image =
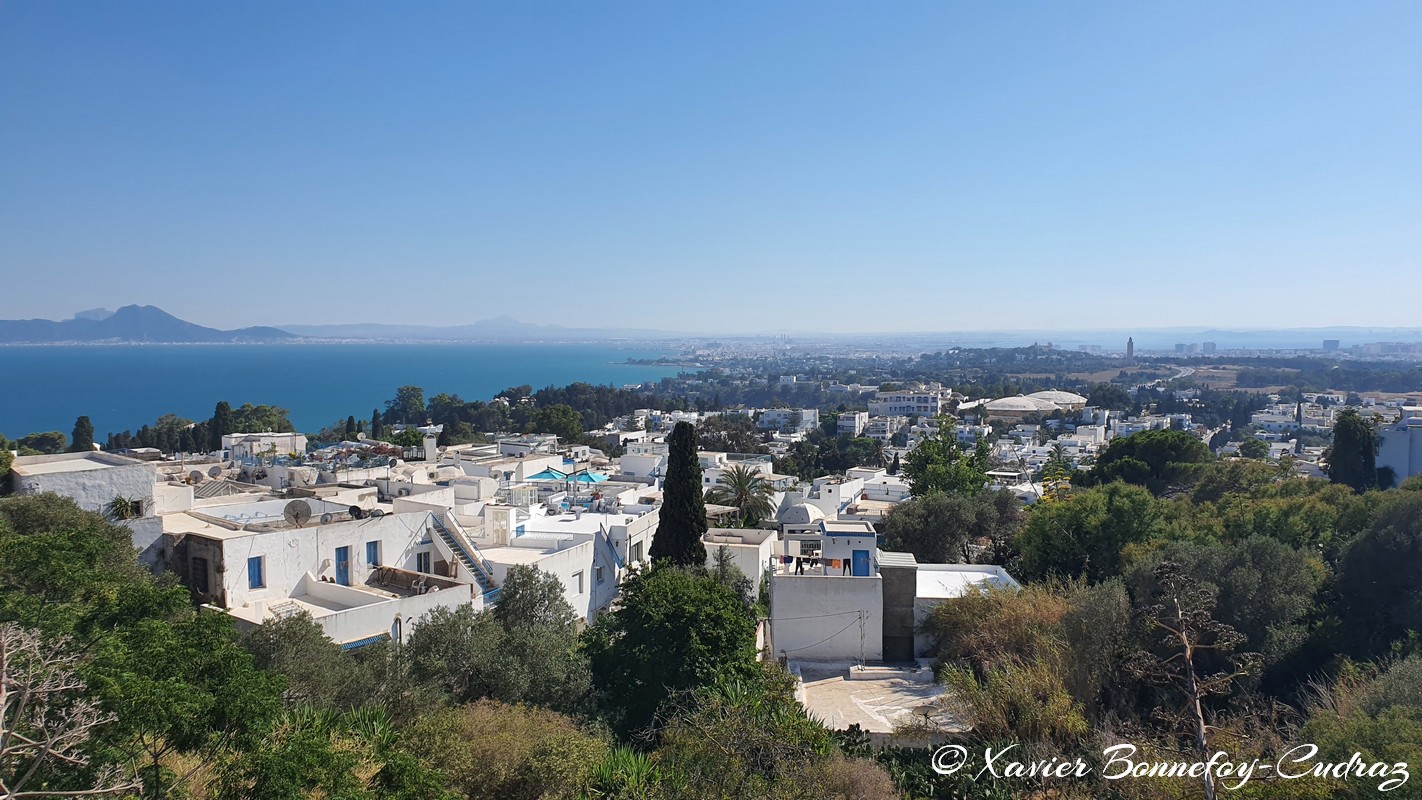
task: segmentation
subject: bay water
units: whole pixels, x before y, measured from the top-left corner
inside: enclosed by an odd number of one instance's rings
[[[650,345],[585,344],[346,343],[336,344],[224,345],[81,345],[0,347],[0,432],[13,439],[32,432],[56,430],[69,434],[78,415],[90,416],[99,442],[107,433],[139,428],[167,412],[198,421],[210,417],[216,402],[270,404],[287,408],[298,431],[314,432],[348,415],[365,420],[403,385],[423,386],[427,398],[443,391],[467,400],[487,400],[512,385],[561,386],[578,381],[619,386],[650,381],[677,374],[679,368],[626,364],[628,358],[648,359],[673,353]]]

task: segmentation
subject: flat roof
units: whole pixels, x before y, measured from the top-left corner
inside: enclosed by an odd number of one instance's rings
[[[80,472],[149,463],[143,461],[107,453],[91,452],[32,456],[19,456],[14,461],[10,470],[21,477],[48,474]]]
[[[921,599],[951,599],[964,596],[970,591],[980,591],[983,587],[1004,588],[1018,586],[1017,582],[1000,567],[989,565],[919,565],[917,573],[916,596]]]

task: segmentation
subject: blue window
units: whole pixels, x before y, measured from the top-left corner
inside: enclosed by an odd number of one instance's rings
[[[264,557],[256,556],[247,559],[247,564],[249,583],[249,589],[257,589],[265,587],[264,570]]]
[[[365,548],[367,567],[375,567],[380,566],[380,541],[371,541],[366,543]]]

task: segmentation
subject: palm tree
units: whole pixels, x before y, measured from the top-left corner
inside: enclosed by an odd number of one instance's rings
[[[733,506],[738,509],[738,515],[744,525],[754,525],[775,511],[771,502],[772,488],[756,470],[748,466],[735,465],[728,468],[721,475],[716,486],[711,489],[706,499],[715,504]]]

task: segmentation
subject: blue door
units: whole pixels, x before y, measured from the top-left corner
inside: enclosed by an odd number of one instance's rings
[[[870,559],[868,550],[854,550],[852,553],[852,574],[855,576],[870,576]]]
[[[350,546],[344,546],[336,548],[335,557],[336,583],[349,586],[350,584]]]

